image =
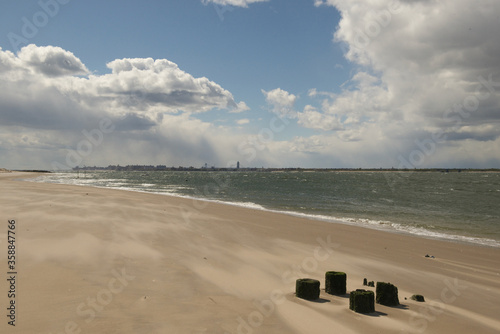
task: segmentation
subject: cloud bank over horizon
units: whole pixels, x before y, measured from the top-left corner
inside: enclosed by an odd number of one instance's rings
[[[190,115],[220,108],[231,114],[249,110],[244,102],[236,102],[230,92],[206,78],[196,78],[181,70],[176,64],[165,59],[118,59],[106,64],[112,73],[98,76],[91,74],[82,62],[70,52],[54,46],[39,47],[30,45],[21,49],[17,55],[0,49],[0,72],[4,80],[0,83],[0,120],[1,128],[0,141],[5,161],[16,161],[32,152],[28,165],[49,168],[56,166],[73,167],[77,165],[108,162],[137,163],[146,161],[189,163],[193,156],[203,159],[220,159],[214,147],[225,148],[225,136],[232,135],[230,130],[199,121]],[[112,124],[113,132],[100,139],[98,145],[88,145],[89,139],[84,133],[95,133],[103,119]],[[72,152],[71,159],[67,159],[68,152]]]
[[[499,166],[500,138],[500,66],[497,56],[500,50],[500,40],[497,33],[500,28],[500,21],[495,13],[500,12],[500,3],[493,1],[472,2],[468,1],[361,1],[317,0],[314,4],[319,7],[326,5],[333,6],[339,10],[342,18],[334,35],[334,41],[344,49],[346,58],[358,67],[340,93],[310,91],[308,96],[322,99],[321,110],[309,105],[297,114],[299,125],[319,131],[319,135],[300,139],[303,144],[310,140],[312,145],[325,154],[330,149],[340,150],[340,155],[360,154],[368,159],[358,164],[365,166],[367,161],[391,162],[391,166],[405,168],[439,166]]]
[[[231,166],[239,159],[242,166],[297,167],[381,167],[419,168],[423,167],[500,168],[500,18],[500,2],[492,0],[394,1],[364,0],[309,0],[318,12],[332,6],[341,13],[330,43],[343,49],[345,59],[351,66],[349,78],[342,86],[320,91],[312,84],[307,92],[288,91],[281,86],[270,89],[264,81],[250,93],[260,93],[262,103],[236,100],[231,91],[206,77],[191,75],[170,59],[120,58],[106,63],[109,73],[98,75],[71,51],[57,46],[38,46],[32,43],[15,53],[0,48],[0,166],[8,168],[38,168],[51,169],[55,166],[126,164],[158,164],[192,166],[212,165]],[[246,8],[265,0],[205,0],[204,4],[228,5]]]

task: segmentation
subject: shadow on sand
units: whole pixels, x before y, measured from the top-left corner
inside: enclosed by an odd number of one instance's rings
[[[372,313],[357,313],[359,314],[371,317],[376,317],[387,316],[388,314],[383,312],[377,311],[376,311]]]
[[[330,303],[331,301],[331,300],[323,298],[319,298],[315,300],[312,300],[311,302],[323,304],[321,303]]]

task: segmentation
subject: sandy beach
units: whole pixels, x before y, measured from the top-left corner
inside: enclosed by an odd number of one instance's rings
[[[0,198],[1,208],[0,251],[2,275],[0,286],[2,317],[0,332],[7,333],[297,333],[498,333],[500,329],[500,249],[427,239],[225,205],[146,193],[19,181],[33,175],[24,173],[0,173]],[[363,278],[373,281],[390,282],[399,288],[400,307],[388,307],[375,304],[376,313],[365,315],[348,310],[349,296],[331,296],[324,291],[324,273],[331,270],[347,272],[347,291],[363,288]],[[321,280],[321,299],[312,302],[295,298],[295,279],[307,277]],[[8,222],[15,220],[16,282],[8,281]],[[8,308],[15,299],[15,326],[9,325]],[[426,300],[423,304],[409,299],[412,294],[422,294]],[[14,282],[15,298],[7,297]]]

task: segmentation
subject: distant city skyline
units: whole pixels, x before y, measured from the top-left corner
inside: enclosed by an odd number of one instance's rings
[[[500,169],[491,168],[487,169],[473,169],[451,168],[436,168],[414,169],[402,168],[398,169],[394,168],[315,168],[289,167],[284,168],[274,167],[240,167],[242,166],[225,167],[209,166],[205,165],[200,167],[190,166],[145,165],[127,165],[123,166],[119,165],[109,165],[107,166],[77,166],[73,168],[73,171],[256,171],[260,172],[285,171],[351,171],[355,172],[359,171],[382,172],[406,172],[410,173],[415,172],[440,172],[444,173],[455,172],[459,172],[457,173],[472,171],[495,172],[500,172]],[[43,171],[46,172],[60,172],[58,171]]]

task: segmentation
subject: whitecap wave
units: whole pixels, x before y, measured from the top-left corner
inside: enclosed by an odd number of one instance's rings
[[[460,235],[450,234],[431,230],[424,227],[416,226],[389,221],[364,218],[338,217],[327,215],[322,215],[268,208],[262,205],[252,202],[227,201],[218,199],[212,199],[180,194],[178,190],[187,188],[179,185],[167,186],[160,188],[154,188],[157,184],[144,183],[134,187],[127,183],[125,179],[106,179],[76,178],[75,174],[67,173],[55,173],[41,176],[29,181],[67,184],[71,185],[90,186],[101,188],[107,188],[146,193],[153,193],[163,195],[173,196],[197,201],[217,203],[241,207],[256,210],[260,210],[327,222],[344,224],[396,233],[412,235],[428,238],[476,244],[494,247],[500,247],[500,241],[492,239]]]

